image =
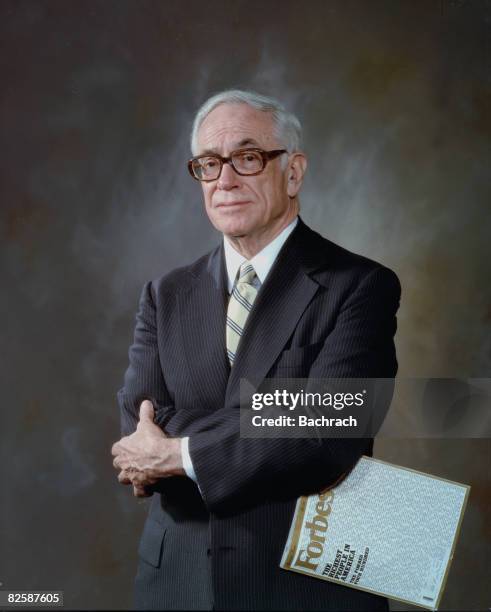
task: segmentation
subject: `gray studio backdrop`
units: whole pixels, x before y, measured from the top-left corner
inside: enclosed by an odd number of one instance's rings
[[[122,383],[142,283],[202,255],[220,240],[203,212],[199,185],[187,175],[188,135],[194,111],[212,92],[235,85],[280,97],[303,120],[309,169],[301,200],[303,220],[332,240],[394,268],[404,286],[397,341],[401,376],[489,377],[491,358],[490,324],[489,189],[489,3],[458,1],[212,1],[92,1],[84,2],[4,0],[0,3],[1,81],[0,100],[1,150],[2,396],[0,589],[64,589],[67,608],[130,608],[138,539],[148,502],[135,501],[127,488],[117,484],[109,449],[118,436],[118,412],[114,394]],[[491,605],[485,587],[490,558],[490,446],[488,440],[383,440],[376,444],[377,457],[473,485],[443,604],[444,609],[482,609]]]

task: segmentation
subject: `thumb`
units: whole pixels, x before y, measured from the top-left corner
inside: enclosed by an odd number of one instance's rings
[[[152,402],[148,400],[144,400],[141,404],[139,413],[140,421],[141,422],[147,421],[153,423],[154,415],[154,410]]]

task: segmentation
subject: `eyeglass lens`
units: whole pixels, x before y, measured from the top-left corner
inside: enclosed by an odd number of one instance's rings
[[[242,151],[232,154],[231,159],[232,164],[237,171],[242,174],[254,174],[260,172],[263,168],[263,158],[258,152],[252,151]],[[215,180],[220,174],[221,167],[222,163],[220,158],[213,156],[197,158],[193,163],[193,170],[197,178],[207,180]]]

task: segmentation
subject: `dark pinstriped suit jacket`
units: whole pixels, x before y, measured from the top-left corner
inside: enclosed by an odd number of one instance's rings
[[[387,601],[360,591],[279,569],[279,563],[298,496],[318,491],[351,468],[362,454],[371,452],[371,442],[364,439],[247,439],[238,437],[239,380],[244,377],[257,386],[264,378],[394,377],[398,368],[393,340],[401,287],[394,272],[366,258],[353,254],[318,235],[300,221],[282,248],[254,303],[231,372],[225,351],[225,319],[228,294],[222,245],[195,262],[145,285],[139,306],[134,342],[129,351],[130,364],[118,395],[124,435],[134,431],[141,399],[150,396],[156,408],[156,420],[171,436],[190,436],[189,449],[202,494],[191,480],[180,476],[161,480],[154,494],[140,544],[135,590],[137,608],[204,609],[373,610],[386,609]]]

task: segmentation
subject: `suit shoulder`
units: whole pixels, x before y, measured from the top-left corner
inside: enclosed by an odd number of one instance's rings
[[[159,295],[166,294],[175,294],[187,290],[206,269],[209,265],[210,260],[219,254],[220,247],[216,247],[190,264],[178,267],[163,275],[154,279],[150,282],[152,291]]]
[[[316,246],[318,250],[322,250],[323,270],[330,275],[334,274],[348,282],[353,286],[368,282],[371,284],[372,282],[379,283],[383,285],[392,286],[395,290],[400,292],[400,282],[396,273],[391,269],[383,264],[363,255],[353,252],[315,232],[316,236]]]
[[[393,276],[397,278],[396,274],[392,269],[381,263],[368,257],[351,251],[341,246],[331,242],[336,259],[342,267],[345,267],[357,271],[363,276],[369,275],[375,272],[387,277]]]

